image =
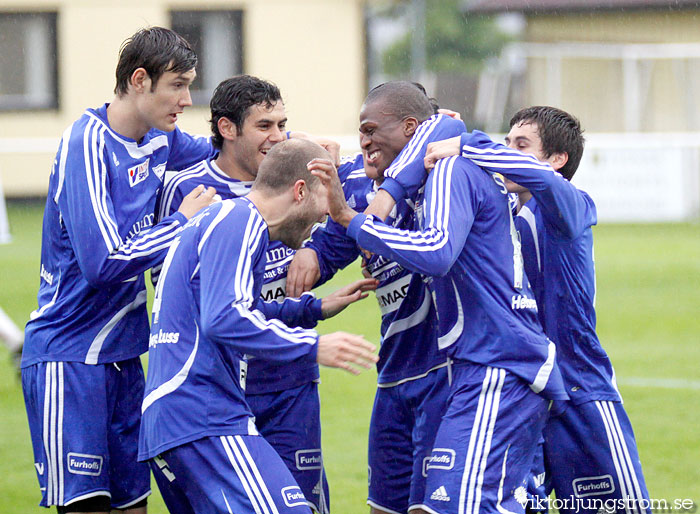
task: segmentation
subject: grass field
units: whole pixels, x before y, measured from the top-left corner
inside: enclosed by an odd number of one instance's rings
[[[700,500],[700,224],[606,225],[595,229],[598,279],[598,326],[601,339],[613,361],[627,410],[635,429],[648,487],[653,498]],[[368,371],[356,378],[340,371],[324,369],[322,387],[324,453],[331,489],[332,506],[335,514],[368,513],[364,500],[366,495],[366,438],[376,374]],[[45,512],[37,506],[39,495],[20,386],[3,347],[0,354],[0,512],[26,513]],[[10,203],[8,207],[14,242],[0,247],[0,306],[20,325],[36,307],[42,206],[31,203]],[[370,297],[361,304],[352,306],[336,318],[322,323],[319,331],[326,332],[343,329],[360,333],[378,343],[378,308]],[[152,514],[166,512],[155,487],[149,510]],[[359,273],[354,266],[335,279],[335,285],[349,281]]]

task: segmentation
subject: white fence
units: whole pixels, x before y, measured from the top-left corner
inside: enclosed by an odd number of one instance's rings
[[[573,181],[576,186],[588,192],[597,204],[600,222],[658,222],[694,220],[700,218],[700,134],[637,134],[589,134],[582,161]]]
[[[582,160],[573,182],[577,187],[589,193],[596,203],[600,222],[662,222],[695,220],[700,218],[700,133],[626,133],[622,134],[586,134],[586,146]],[[359,151],[358,137],[348,136],[340,138],[344,153]],[[503,141],[504,134],[496,134],[492,136],[495,141]]]
[[[576,186],[588,192],[594,200],[598,208],[599,222],[663,222],[697,220],[700,216],[700,133],[625,133],[621,134],[586,134],[586,147],[580,167],[573,181]],[[27,153],[31,149],[37,152],[55,152],[58,139],[22,139],[0,138],[0,153],[7,154]],[[340,142],[344,155],[359,151],[359,137],[352,135],[348,136],[332,137]],[[0,241],[7,233],[3,231],[4,213],[0,184]],[[503,141],[503,135],[493,135],[494,140]],[[38,188],[45,187],[45,176]]]

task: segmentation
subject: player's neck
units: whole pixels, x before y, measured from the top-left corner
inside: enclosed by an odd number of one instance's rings
[[[139,142],[151,128],[141,120],[138,110],[127,94],[121,97],[116,96],[113,101],[107,108],[107,116],[109,125],[111,129],[121,135]]]
[[[214,161],[220,170],[229,177],[233,179],[245,182],[253,181],[256,178],[243,169],[238,165],[233,157],[232,153],[223,148],[217,157]]]
[[[252,202],[263,218],[267,226],[270,240],[275,240],[277,236],[277,232],[280,226],[284,224],[291,208],[290,194],[286,194],[270,196],[259,190],[253,190],[247,196],[248,200]]]

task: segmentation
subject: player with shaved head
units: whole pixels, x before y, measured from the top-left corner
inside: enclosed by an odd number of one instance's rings
[[[159,278],[153,307],[148,376],[144,401],[139,458],[149,461],[170,512],[311,512],[306,497],[277,453],[259,433],[245,394],[248,356],[276,362],[318,363],[357,372],[353,365],[369,367],[376,359],[373,346],[362,338],[342,332],[321,336],[309,328],[321,317],[333,315],[365,295],[362,290],[374,280],[360,281],[319,301],[308,295],[304,300],[289,299],[281,303],[260,300],[267,263],[266,255],[270,241],[281,241],[295,249],[308,237],[314,224],[324,219],[328,209],[321,183],[307,171],[307,163],[314,158],[330,158],[329,154],[313,142],[291,139],[275,146],[261,163],[255,183],[247,197],[225,200],[199,212],[188,224],[167,255]]]

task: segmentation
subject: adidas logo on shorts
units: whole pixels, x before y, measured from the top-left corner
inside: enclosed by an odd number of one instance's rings
[[[431,500],[444,501],[450,501],[450,497],[447,494],[447,492],[444,486],[441,486],[433,492],[430,497]]]

